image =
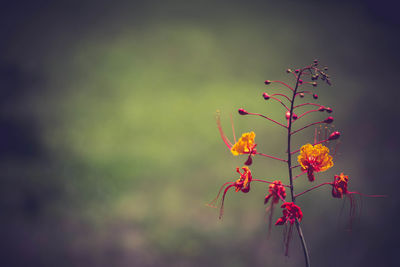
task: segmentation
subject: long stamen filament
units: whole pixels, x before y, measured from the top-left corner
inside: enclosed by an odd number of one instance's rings
[[[231,184],[234,182],[227,182],[223,184],[220,188],[216,197],[208,204],[205,204],[211,207],[214,207],[215,209],[215,205],[218,200],[221,193],[223,189],[224,189],[226,185]]]

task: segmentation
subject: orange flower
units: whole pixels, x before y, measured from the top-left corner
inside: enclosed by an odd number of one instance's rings
[[[335,198],[343,198],[343,195],[345,195],[349,193],[348,188],[347,190],[349,178],[345,175],[342,173],[339,175],[335,175],[334,177],[334,181],[332,185],[332,196]]]
[[[333,166],[332,156],[329,155],[329,149],[321,144],[313,145],[307,144],[302,146],[300,150],[300,154],[298,157],[298,161],[303,171],[307,171],[309,181],[314,181],[315,179],[314,172],[322,172],[327,170]]]
[[[256,134],[252,131],[253,132],[244,133],[236,143],[232,146],[231,150],[232,154],[236,156],[242,154],[247,154],[252,152],[256,145],[254,141],[255,135]]]

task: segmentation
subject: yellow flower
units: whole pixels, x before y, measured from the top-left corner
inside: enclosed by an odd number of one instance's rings
[[[309,144],[305,144],[307,145],[302,146],[300,151],[300,155],[298,157],[298,161],[303,171],[307,170],[309,180],[313,182],[315,178],[314,176],[314,172],[322,172],[327,170],[333,166],[332,156],[329,155],[329,149],[321,144],[313,145]]]
[[[244,133],[236,143],[232,146],[231,150],[232,154],[236,156],[242,154],[247,154],[251,152],[255,146],[254,137],[255,139],[255,134],[254,132],[250,132],[248,133]]]

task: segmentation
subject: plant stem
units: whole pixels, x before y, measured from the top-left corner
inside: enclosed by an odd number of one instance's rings
[[[288,161],[287,159],[289,175],[291,199],[294,204],[296,199],[294,193],[293,181],[292,166],[291,155],[292,157],[291,150],[291,137],[292,133],[291,132],[292,120],[293,109],[300,78],[304,70],[305,70],[311,67],[306,67],[300,71],[297,77],[295,89],[294,87],[293,91],[293,95],[291,101],[290,112],[290,116],[288,120],[288,143],[287,143]],[[296,228],[299,234],[303,249],[305,259],[306,267],[310,267],[309,253],[308,252],[306,244],[299,221],[296,218]]]

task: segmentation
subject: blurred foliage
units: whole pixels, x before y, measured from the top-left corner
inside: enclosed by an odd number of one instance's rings
[[[277,103],[265,103],[261,96],[264,90],[285,90],[281,88],[264,88],[263,80],[268,79],[291,81],[285,68],[304,66],[316,57],[330,66],[334,87],[317,87],[321,102],[335,109],[335,125],[344,133],[335,168],[316,178],[329,180],[336,172],[344,171],[352,177],[351,187],[366,193],[395,194],[384,185],[396,176],[394,168],[383,166],[388,161],[395,166],[397,140],[384,125],[393,118],[391,103],[396,100],[375,93],[379,85],[384,94],[397,94],[391,90],[395,83],[394,72],[386,67],[396,65],[398,56],[388,57],[393,49],[391,22],[370,19],[368,6],[355,3],[318,4],[313,1],[302,3],[287,1],[277,4],[260,2],[252,4],[236,1],[230,4],[171,1],[155,4],[140,2],[119,2],[111,6],[105,3],[44,3],[28,12],[13,6],[8,7],[16,18],[24,18],[22,26],[12,24],[14,31],[6,32],[7,42],[1,55],[2,100],[1,111],[2,133],[1,187],[3,250],[7,252],[4,261],[11,266],[71,266],[274,266],[302,266],[303,260],[297,238],[293,240],[290,259],[283,257],[281,229],[275,229],[268,240],[262,200],[267,188],[259,185],[253,187],[250,195],[228,193],[224,221],[218,221],[218,211],[205,206],[224,182],[236,179],[235,168],[243,164],[244,159],[232,156],[221,141],[215,123],[216,109],[221,110],[222,125],[231,139],[230,113],[238,135],[254,129],[259,151],[285,157],[284,131],[259,118],[241,117],[235,112],[239,106],[281,120],[285,114]],[[304,215],[304,230],[315,266],[369,266],[380,262],[383,254],[388,267],[396,250],[375,250],[391,233],[382,229],[381,216],[400,202],[396,201],[384,208],[388,200],[363,199],[362,213],[351,235],[345,233],[346,209],[338,219],[342,202],[331,199],[329,189],[321,189],[301,199]],[[252,172],[259,178],[284,179],[287,171],[282,163],[256,158]],[[312,139],[313,129],[295,139],[299,145]],[[384,68],[384,82],[375,74]],[[309,186],[305,181],[299,181],[299,189]],[[333,257],[346,254],[345,260]],[[373,103],[376,113],[368,110]],[[371,153],[380,155],[373,160]]]

